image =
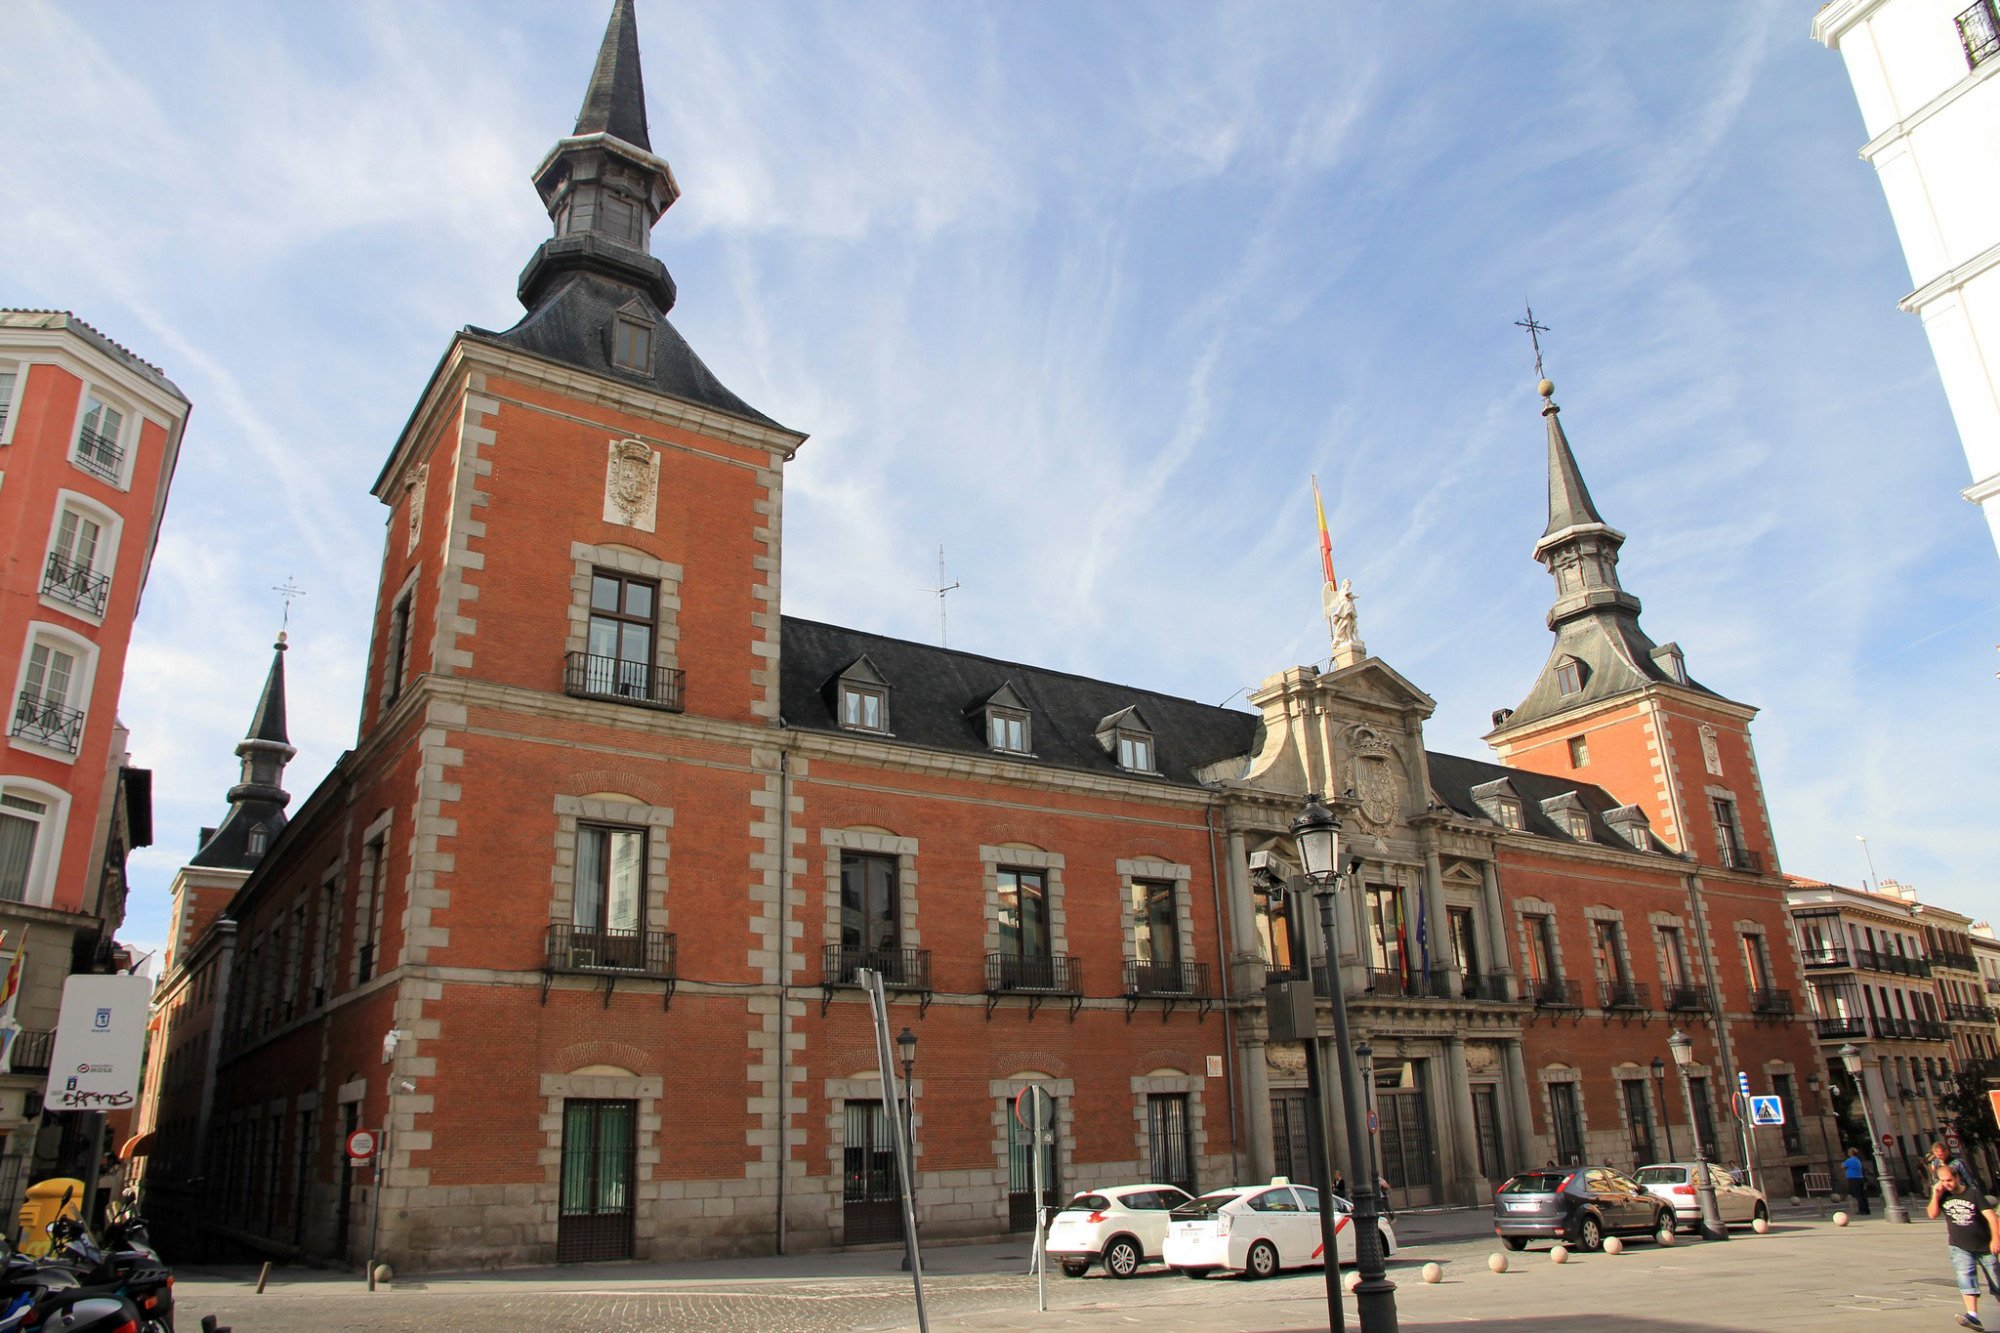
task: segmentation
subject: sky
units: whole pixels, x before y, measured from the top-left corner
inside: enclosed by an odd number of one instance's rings
[[[1545,520],[1545,438],[1522,311],[1532,301],[1565,426],[1656,641],[1678,641],[1697,680],[1761,709],[1753,733],[1785,870],[1854,885],[1873,871],[1974,916],[2000,916],[1992,844],[2000,574],[1921,327],[1895,305],[1910,286],[1841,59],[1810,39],[1811,3],[1497,3],[1429,9],[1398,4],[637,0],[653,142],[684,190],[653,236],[680,289],[673,322],[731,390],[810,438],[786,474],[785,612],[935,642],[942,546],[949,645],[1223,704],[1288,666],[1327,658],[1309,478],[1317,474],[1367,647],[1436,698],[1430,747],[1481,757],[1492,710],[1520,703],[1547,655],[1551,580],[1530,554]],[[120,699],[136,763],[154,770],[156,845],[132,855],[128,942],[164,937],[172,875],[219,816],[284,606],[274,587],[295,580],[289,667],[295,809],[354,738],[386,513],[367,490],[455,329],[513,324],[517,273],[550,228],[528,174],[575,120],[609,0],[349,0],[339,5],[14,0],[0,8],[0,124],[8,127],[8,192],[0,217],[0,305],[67,308],[165,369],[195,404]]]

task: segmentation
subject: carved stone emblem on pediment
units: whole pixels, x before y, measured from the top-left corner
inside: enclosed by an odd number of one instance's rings
[[[1379,828],[1394,822],[1399,809],[1399,786],[1389,753],[1385,750],[1362,753],[1349,763],[1349,784],[1359,803],[1359,813],[1364,823]]]
[[[660,461],[660,454],[641,441],[627,438],[609,443],[603,518],[607,521],[649,532],[655,531]]]
[[[406,523],[406,554],[413,553],[418,543],[424,516],[428,485],[429,464],[425,463],[419,465],[406,485],[409,498]]]

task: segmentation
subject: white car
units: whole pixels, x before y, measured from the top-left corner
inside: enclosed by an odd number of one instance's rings
[[[1114,1278],[1131,1278],[1143,1262],[1161,1260],[1171,1212],[1191,1201],[1191,1196],[1176,1186],[1155,1183],[1121,1186],[1099,1191],[1079,1193],[1057,1213],[1049,1228],[1044,1249],[1047,1257],[1060,1263],[1062,1272],[1070,1278],[1083,1277],[1093,1262],[1100,1262]]]
[[[1166,1263],[1177,1272],[1197,1278],[1218,1271],[1240,1273],[1247,1278],[1264,1278],[1290,1267],[1323,1266],[1318,1191],[1277,1177],[1267,1185],[1239,1186],[1209,1192],[1174,1211],[1163,1250]],[[1352,1263],[1356,1257],[1352,1207],[1347,1200],[1333,1196],[1337,1263]],[[1384,1218],[1379,1223],[1385,1257],[1396,1247],[1393,1224]]]
[[[1700,1222],[1697,1167],[1692,1163],[1664,1163],[1642,1166],[1633,1177],[1649,1193],[1669,1203],[1675,1209],[1677,1229],[1690,1231],[1698,1229]],[[1713,1186],[1719,1215],[1724,1225],[1748,1225],[1758,1218],[1768,1218],[1769,1210],[1764,1194],[1748,1185],[1737,1183],[1728,1170],[1709,1163],[1710,1180]]]

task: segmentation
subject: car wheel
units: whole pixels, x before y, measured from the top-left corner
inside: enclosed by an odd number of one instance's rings
[[[1108,1273],[1115,1278],[1123,1279],[1133,1277],[1144,1260],[1139,1247],[1131,1238],[1122,1236],[1114,1239],[1103,1253],[1103,1262]]]
[[[1766,1203],[1760,1202],[1756,1206],[1753,1215],[1753,1221],[1764,1221],[1768,1222],[1768,1209]]]
[[[1279,1258],[1276,1249],[1268,1241],[1260,1240],[1253,1243],[1248,1252],[1243,1277],[1252,1280],[1267,1278],[1276,1274],[1279,1268]]]
[[[1677,1228],[1677,1217],[1671,1209],[1662,1209],[1656,1216],[1652,1230],[1656,1238],[1664,1234],[1672,1234]]]
[[[1066,1277],[1073,1278],[1082,1278],[1087,1272],[1090,1264],[1085,1260],[1063,1260],[1061,1264],[1061,1270]]]
[[[1602,1222],[1594,1215],[1587,1214],[1579,1220],[1577,1227],[1577,1236],[1578,1248],[1586,1252],[1595,1252],[1601,1249],[1603,1237]]]
[[[1528,1244],[1528,1239],[1524,1237],[1502,1237],[1503,1241],[1509,1250],[1517,1252],[1525,1251]]]
[[[1393,1254],[1394,1245],[1386,1228],[1377,1228],[1382,1256],[1386,1258]]]

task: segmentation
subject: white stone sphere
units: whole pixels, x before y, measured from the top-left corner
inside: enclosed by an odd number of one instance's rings
[[[1753,1220],[1752,1229],[1756,1234],[1762,1235],[1768,1233],[1770,1227],[1767,1219],[1760,1217]]]
[[[1350,1294],[1355,1291],[1362,1279],[1359,1271],[1355,1270],[1344,1275],[1342,1282],[1343,1289]]]
[[[375,1279],[378,1284],[390,1282],[393,1277],[393,1269],[386,1263],[378,1264],[374,1272]]]
[[[1550,1252],[1550,1260],[1556,1264],[1565,1264],[1569,1261],[1570,1253],[1566,1246],[1557,1243]]]
[[[1664,1227],[1656,1233],[1655,1239],[1659,1245],[1670,1247],[1675,1244],[1677,1239],[1675,1231],[1670,1227]]]
[[[1436,1284],[1442,1281],[1443,1269],[1441,1265],[1435,1262],[1427,1262],[1422,1269],[1423,1280],[1428,1284]]]
[[[1603,1243],[1603,1252],[1609,1255],[1618,1255],[1622,1253],[1624,1248],[1624,1243],[1621,1238],[1614,1236],[1605,1239]]]
[[[1849,1225],[1850,1219],[1848,1214],[1844,1211],[1838,1211],[1833,1214],[1832,1221],[1836,1227],[1845,1227]]]
[[[1509,1263],[1507,1255],[1503,1252],[1493,1252],[1487,1261],[1490,1271],[1496,1274],[1501,1274],[1507,1272]]]

